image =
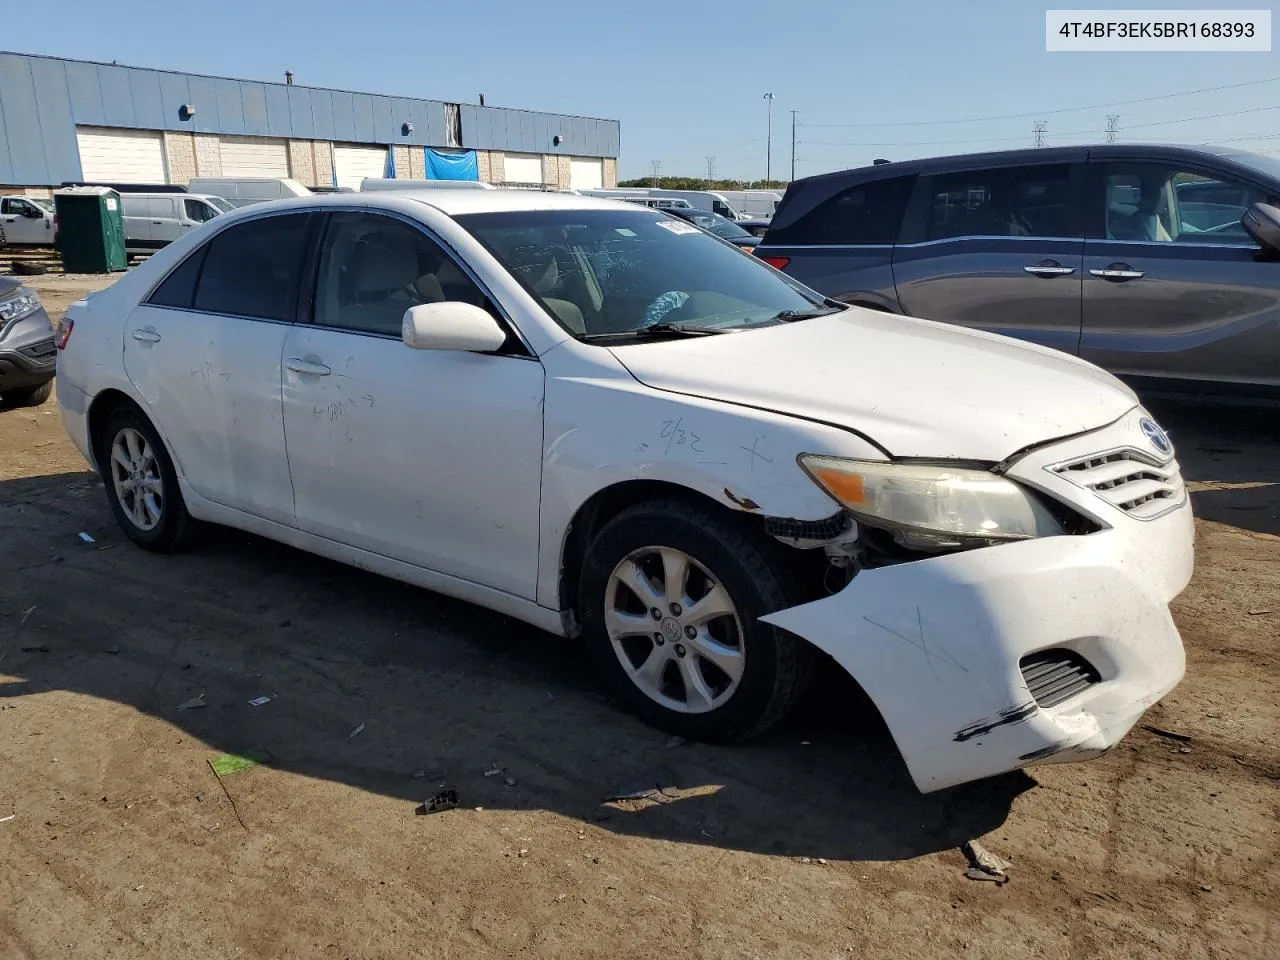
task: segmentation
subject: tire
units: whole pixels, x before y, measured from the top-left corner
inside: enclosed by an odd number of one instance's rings
[[[795,585],[767,544],[750,534],[736,518],[678,501],[656,501],[630,507],[604,526],[588,547],[580,580],[580,611],[589,655],[617,697],[648,724],[689,739],[725,742],[748,740],[782,719],[801,699],[813,675],[815,653],[804,641],[758,620],[762,616],[800,602]],[[679,562],[678,553],[687,559],[689,572],[673,615],[668,588],[656,589],[667,576],[669,556]],[[712,598],[711,587],[718,585],[716,609],[723,609],[726,594],[731,613],[703,621],[711,607],[699,607],[698,601]],[[661,618],[639,612],[649,603],[663,603]],[[711,650],[714,661],[701,653]]]
[[[51,397],[53,388],[53,381],[51,380],[37,387],[23,390],[15,390],[4,392],[3,399],[6,404],[13,407],[35,407],[43,404]]]
[[[190,541],[196,527],[185,506],[171,459],[155,428],[141,410],[130,404],[118,407],[109,414],[101,436],[97,438],[96,452],[112,510],[121,529],[135,544],[152,551],[165,553],[176,551]],[[145,491],[141,498],[130,493],[125,487]],[[133,463],[131,467],[121,463],[117,453]]]

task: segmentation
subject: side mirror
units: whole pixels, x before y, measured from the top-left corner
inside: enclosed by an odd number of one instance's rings
[[[1280,255],[1280,209],[1270,204],[1255,203],[1246,211],[1241,221],[1243,227],[1252,239],[1269,255]]]
[[[482,308],[463,302],[451,301],[419,305],[409,308],[404,314],[402,324],[402,338],[405,345],[415,349],[473,352],[494,352],[506,342],[506,334],[493,316]]]

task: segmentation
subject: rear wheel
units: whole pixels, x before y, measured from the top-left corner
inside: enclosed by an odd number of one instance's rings
[[[164,446],[152,424],[136,406],[120,406],[109,415],[97,451],[106,484],[108,498],[117,521],[123,531],[132,541],[145,548],[159,552],[168,552],[179,548],[190,538],[194,524],[185,506],[177,481],[176,472]]]
[[[618,696],[636,713],[653,725],[685,737],[710,740],[740,740],[758,734],[785,716],[801,697],[812,674],[813,652],[803,641],[760,621],[760,617],[798,602],[794,585],[766,545],[753,538],[735,519],[697,506],[672,501],[646,503],[626,510],[603,528],[588,549],[580,586],[583,625],[590,654]]]
[[[53,386],[53,381],[51,380],[39,386],[28,389],[6,391],[1,398],[7,405],[15,407],[32,407],[41,405],[47,401],[52,394]]]

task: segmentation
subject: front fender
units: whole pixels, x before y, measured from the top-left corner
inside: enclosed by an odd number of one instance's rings
[[[884,455],[865,439],[836,427],[727,403],[664,392],[639,383],[612,358],[601,358],[588,376],[563,376],[549,368],[545,403],[544,472],[540,533],[538,603],[559,609],[559,575],[569,524],[582,506],[597,493],[615,485],[636,480],[659,481],[687,488],[736,510],[770,516],[816,521],[831,516],[838,507],[797,465],[799,453],[826,452],[837,456],[882,459]]]

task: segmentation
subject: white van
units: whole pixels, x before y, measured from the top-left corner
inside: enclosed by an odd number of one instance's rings
[[[229,178],[195,177],[188,182],[187,188],[190,193],[209,195],[223,198],[233,207],[240,207],[259,202],[270,200],[311,195],[311,191],[299,182],[289,178]]]
[[[189,193],[125,193],[120,194],[121,199],[127,252],[132,253],[148,252],[160,249],[201,224],[233,209],[229,202],[218,196]]]
[[[720,192],[704,191],[672,190],[656,188],[581,189],[581,194],[609,199],[632,200],[643,198],[662,198],[686,201],[685,206],[696,209],[709,210],[730,219],[739,219],[741,215]]]
[[[54,214],[51,200],[20,195],[0,195],[0,245],[51,245],[54,240]]]
[[[483,189],[492,190],[497,188],[486,182],[474,181],[394,178],[365,178],[361,181],[360,192],[375,191],[433,189]]]

